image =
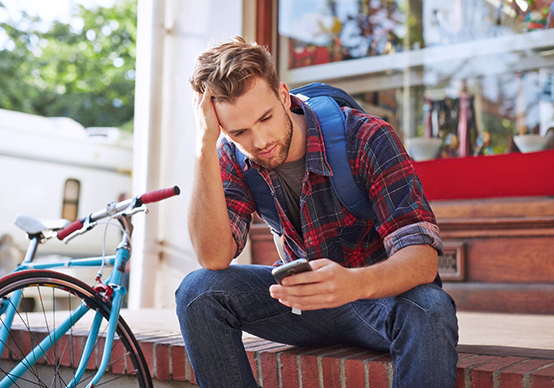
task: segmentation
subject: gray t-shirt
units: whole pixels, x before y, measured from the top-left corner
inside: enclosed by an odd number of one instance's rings
[[[306,170],[305,163],[306,159],[305,156],[297,160],[282,164],[274,169],[282,185],[285,197],[290,220],[298,233],[302,235],[300,216],[300,197],[302,190],[302,185]]]

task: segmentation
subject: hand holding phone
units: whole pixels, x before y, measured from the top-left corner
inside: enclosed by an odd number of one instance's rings
[[[282,285],[282,280],[286,277],[295,275],[295,274],[309,271],[313,271],[307,259],[299,259],[294,261],[275,268],[272,270],[272,274],[277,282]],[[301,310],[296,308],[292,308],[292,313],[297,315],[301,315]]]
[[[300,273],[313,270],[312,269],[307,259],[299,259],[283,265],[275,268],[272,270],[272,274],[277,282],[282,285],[282,280],[286,277],[294,275]]]

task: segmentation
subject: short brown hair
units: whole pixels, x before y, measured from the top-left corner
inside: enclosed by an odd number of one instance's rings
[[[203,93],[208,88],[213,95],[214,101],[219,102],[224,101],[233,103],[234,99],[244,94],[250,87],[255,77],[259,77],[267,81],[270,88],[277,94],[279,83],[271,54],[266,48],[255,43],[247,43],[241,36],[234,36],[232,40],[207,50],[198,56],[193,74],[189,80],[194,90]]]

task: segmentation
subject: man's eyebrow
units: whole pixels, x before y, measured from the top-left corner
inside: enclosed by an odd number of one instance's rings
[[[266,117],[273,112],[273,107],[272,107],[268,109],[256,120],[255,124],[259,123],[260,122]],[[246,128],[242,128],[240,129],[235,129],[227,131],[228,134],[233,135],[234,135],[241,132],[246,130]]]

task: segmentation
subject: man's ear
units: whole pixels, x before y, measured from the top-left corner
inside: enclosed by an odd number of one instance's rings
[[[291,105],[290,91],[289,91],[288,87],[284,82],[280,82],[278,90],[278,94],[281,101],[284,105],[287,110],[290,109]]]

